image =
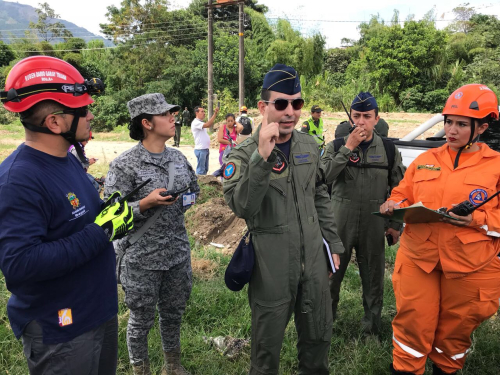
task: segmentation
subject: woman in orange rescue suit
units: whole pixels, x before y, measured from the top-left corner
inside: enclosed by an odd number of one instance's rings
[[[471,345],[470,335],[484,321],[494,314],[499,306],[500,286],[500,207],[498,196],[465,217],[449,214],[458,220],[444,218],[438,223],[407,224],[403,232],[393,275],[393,284],[396,300],[397,314],[392,323],[393,331],[393,361],[390,374],[423,374],[427,357],[433,361],[433,374],[456,374],[463,366]],[[489,122],[499,117],[497,96],[487,87],[479,84],[469,84],[458,89],[449,97],[443,110],[446,145],[430,150],[417,157],[407,170],[399,186],[393,189],[390,197],[380,208],[380,212],[391,215],[394,208],[406,207],[420,201],[427,207],[436,210],[442,207],[450,208],[466,200],[477,206],[500,189],[500,153],[491,150],[486,144],[478,143],[478,138],[489,127]],[[406,199],[404,203],[396,204]]]

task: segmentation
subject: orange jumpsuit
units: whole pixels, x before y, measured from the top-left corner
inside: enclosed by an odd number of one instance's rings
[[[393,365],[395,370],[423,375],[427,356],[445,373],[452,373],[462,368],[471,344],[470,335],[480,324],[498,310],[500,293],[500,205],[498,196],[472,213],[472,224],[466,227],[460,227],[445,223],[407,224],[402,235],[393,275],[393,283],[396,300],[397,314],[393,321]],[[484,144],[478,144],[481,148],[477,152],[461,154],[459,166],[454,170],[452,165],[456,154],[446,145],[423,153],[410,165],[398,187],[394,188],[389,199],[397,202],[408,199],[401,207],[405,207],[420,201],[428,208],[452,207],[452,203],[457,204],[467,199],[477,205],[500,189],[500,153],[494,151]]]

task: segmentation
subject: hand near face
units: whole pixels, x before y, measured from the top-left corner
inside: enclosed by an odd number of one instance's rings
[[[358,126],[351,132],[346,142],[345,148],[346,147],[352,151],[362,142],[367,138],[366,130],[365,130]]]
[[[269,106],[266,106],[262,121],[261,128],[259,136],[259,143],[258,152],[266,162],[270,155],[278,139],[279,135],[279,124],[276,122],[268,123],[268,114]]]

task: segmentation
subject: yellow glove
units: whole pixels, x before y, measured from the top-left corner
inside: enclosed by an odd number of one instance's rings
[[[102,227],[109,239],[111,241],[122,238],[133,228],[133,214],[132,210],[126,201],[119,203],[115,203],[105,208],[99,214],[95,219],[95,223]]]
[[[101,210],[103,210],[107,207],[110,206],[118,200],[122,196],[120,191],[116,191],[112,193],[105,202],[101,205]]]

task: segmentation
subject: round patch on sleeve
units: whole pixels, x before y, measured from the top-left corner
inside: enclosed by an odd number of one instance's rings
[[[226,166],[223,174],[225,179],[230,179],[234,175],[236,171],[236,167],[235,163],[231,162],[226,165]]]
[[[106,178],[106,185],[110,186],[114,186],[117,180],[115,173],[111,171],[109,171]]]

